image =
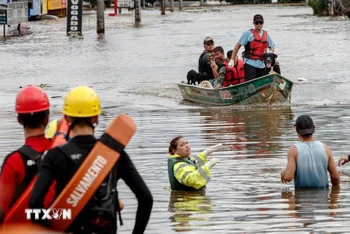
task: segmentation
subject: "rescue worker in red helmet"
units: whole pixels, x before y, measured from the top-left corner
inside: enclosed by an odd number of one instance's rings
[[[41,165],[29,202],[29,208],[34,209],[43,209],[43,199],[53,181],[57,182],[55,187],[56,197],[62,192],[97,142],[94,132],[95,127],[98,123],[99,116],[102,111],[100,104],[100,100],[96,92],[89,87],[83,86],[77,86],[66,95],[63,106],[63,113],[68,122],[72,137],[69,142],[63,145],[50,149],[45,156]],[[133,232],[135,234],[144,233],[151,213],[153,202],[153,198],[151,193],[126,152],[122,152],[118,161],[84,208],[75,218],[65,232],[79,233],[101,233],[105,234],[117,232],[117,212],[120,219],[120,213],[121,207],[117,201],[118,197],[117,182],[121,177],[134,194],[138,202],[135,222]],[[36,219],[34,215],[30,216],[34,222],[44,226],[48,226],[48,219]]]
[[[42,154],[51,146],[51,141],[45,138],[45,129],[49,119],[49,113],[50,103],[47,95],[41,88],[34,86],[27,86],[20,91],[17,96],[15,109],[18,115],[17,118],[19,124],[23,126],[25,142],[23,146],[6,156],[3,163],[0,175],[0,204],[0,223],[2,223],[7,213],[11,207],[21,195],[29,184],[38,171],[38,166],[40,162]]]

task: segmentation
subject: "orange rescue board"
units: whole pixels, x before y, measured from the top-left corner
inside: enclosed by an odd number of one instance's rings
[[[0,230],[0,234],[43,234],[56,234],[58,233],[53,231],[36,224],[30,223],[17,224],[13,223],[14,224],[8,224],[5,229]]]
[[[65,231],[92,197],[94,193],[114,166],[120,156],[120,153],[101,142],[99,140],[69,182],[51,206],[50,209],[54,208],[71,209],[71,219],[69,220],[64,219],[58,220],[49,220],[49,226],[54,230],[61,231],[61,232]],[[136,131],[136,126],[132,118],[125,114],[117,116],[108,127],[105,132],[107,134],[122,145],[126,146]],[[85,191],[85,193],[80,192],[82,187]],[[90,181],[87,186],[86,181]],[[89,179],[84,180],[85,176]],[[77,186],[81,189],[76,190]],[[93,180],[90,179],[94,176]]]
[[[25,210],[26,208],[27,210],[31,192],[34,186],[35,182],[37,178],[37,175],[36,175],[26,189],[19,198],[16,202],[7,213],[3,224],[4,228],[7,224],[14,223],[22,223],[31,222],[31,220],[27,220],[26,217]],[[68,123],[63,116],[58,125],[56,133],[52,140],[52,143],[50,148],[60,145],[66,142],[65,136],[68,131]],[[49,192],[51,197],[49,198],[53,199],[55,194],[54,187],[54,183],[50,188]],[[51,201],[47,201],[47,205],[51,203]]]

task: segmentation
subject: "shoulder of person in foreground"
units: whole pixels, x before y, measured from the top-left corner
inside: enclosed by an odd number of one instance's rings
[[[287,155],[287,163],[286,168],[285,170],[281,172],[281,181],[282,183],[286,183],[292,181],[294,178],[295,173],[296,169],[298,152],[296,147],[294,145],[290,147],[290,148]]]
[[[330,147],[328,145],[324,144],[324,147],[327,155],[328,161],[328,170],[330,174],[331,180],[331,182],[333,186],[341,184],[340,183],[340,178],[339,173],[336,167],[335,161],[334,161]]]

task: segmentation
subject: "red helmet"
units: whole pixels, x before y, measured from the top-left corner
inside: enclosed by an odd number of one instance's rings
[[[19,114],[26,114],[44,111],[49,109],[50,105],[47,94],[40,88],[36,86],[28,86],[24,88],[17,94],[16,101],[16,112]]]

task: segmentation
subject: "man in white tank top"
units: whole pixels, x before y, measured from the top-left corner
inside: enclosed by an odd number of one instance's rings
[[[287,161],[288,160],[286,168],[281,174],[281,182],[286,183],[292,181],[294,178],[294,184],[296,189],[303,188],[328,188],[328,177],[327,172],[329,172],[332,185],[336,186],[340,184],[340,177],[333,159],[332,153],[329,147],[321,142],[314,139],[313,134],[315,131],[315,126],[311,117],[307,115],[300,115],[297,119],[294,125],[300,141],[289,148]]]

